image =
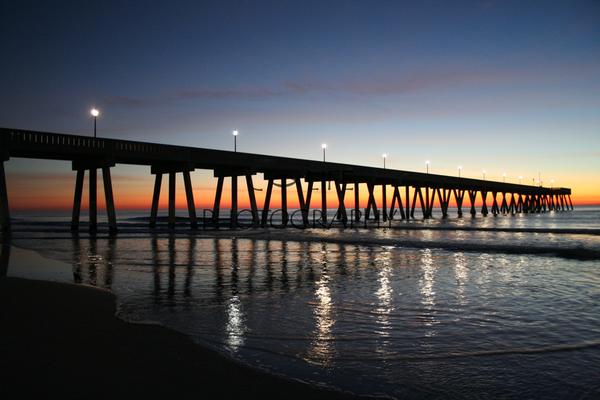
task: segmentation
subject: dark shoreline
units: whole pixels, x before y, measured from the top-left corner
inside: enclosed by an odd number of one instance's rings
[[[4,372],[0,384],[0,393],[14,393],[20,395],[58,395],[64,398],[86,397],[101,398],[132,396],[170,396],[206,398],[230,397],[308,399],[355,399],[359,397],[326,389],[317,388],[303,383],[278,377],[240,365],[213,351],[203,348],[184,335],[161,326],[126,323],[115,316],[116,306],[114,295],[107,291],[78,285],[2,277],[0,281],[0,323],[2,327],[0,337],[0,367]]]

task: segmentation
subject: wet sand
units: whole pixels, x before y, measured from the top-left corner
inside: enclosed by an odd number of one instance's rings
[[[84,286],[2,277],[0,281],[0,369],[4,370],[0,385],[0,393],[14,393],[21,397],[28,395],[59,396],[65,398],[102,398],[132,396],[174,396],[186,398],[230,398],[242,396],[248,398],[323,399],[351,399],[357,397],[270,375],[238,364],[215,352],[194,344],[187,336],[160,326],[127,323],[114,316],[116,308],[114,295],[106,291]]]

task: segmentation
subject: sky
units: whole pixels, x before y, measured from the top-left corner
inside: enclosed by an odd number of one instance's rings
[[[596,1],[314,1],[188,1],[166,2],[112,1],[30,1],[0,2],[0,48],[4,58],[0,66],[0,127],[92,135],[91,107],[99,108],[98,136],[220,149],[233,149],[232,129],[239,129],[238,151],[320,160],[322,142],[328,143],[327,160],[371,166],[382,166],[382,153],[388,153],[387,168],[425,172],[425,160],[429,160],[431,173],[457,175],[459,165],[463,166],[462,176],[480,178],[486,169],[486,179],[499,180],[533,182],[540,176],[545,186],[572,187],[575,204],[600,204],[600,2]],[[6,163],[11,209],[68,209],[72,203],[74,175],[68,162],[13,159]],[[150,203],[153,181],[148,168],[117,165],[112,171],[118,208],[145,208]],[[211,206],[215,183],[210,171],[195,171],[193,180],[200,206]],[[180,188],[177,201],[185,208]]]

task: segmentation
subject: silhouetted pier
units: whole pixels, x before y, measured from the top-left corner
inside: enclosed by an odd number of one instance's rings
[[[196,169],[212,170],[217,180],[213,209],[209,210],[210,218],[202,218],[203,227],[219,227],[221,198],[225,179],[231,179],[231,207],[229,226],[234,229],[240,226],[238,204],[238,177],[244,177],[249,196],[251,224],[255,228],[267,226],[276,212],[281,220],[280,226],[310,227],[310,214],[313,191],[320,189],[320,208],[313,210],[313,221],[316,214],[319,226],[331,226],[327,213],[328,186],[332,186],[338,205],[333,219],[345,227],[361,221],[373,220],[386,222],[395,219],[414,219],[416,210],[420,210],[420,218],[431,218],[437,198],[443,217],[447,217],[450,205],[455,205],[459,217],[463,215],[463,204],[468,208],[468,213],[475,217],[477,198],[481,203],[480,214],[495,214],[535,213],[573,209],[570,188],[551,188],[363,166],[209,149],[43,132],[0,128],[0,224],[5,232],[10,230],[10,217],[4,164],[10,157],[72,161],[72,170],[76,171],[72,223],[72,229],[78,230],[85,171],[89,174],[89,229],[94,232],[97,228],[97,170],[102,171],[109,230],[117,231],[117,224],[110,170],[118,164],[147,165],[155,176],[155,182],[149,224],[156,227],[160,191],[163,175],[168,175],[168,225],[173,228],[176,222],[175,213],[176,173],[182,174],[186,193],[190,226],[195,229],[199,224],[190,173]],[[295,186],[300,207],[298,211],[301,223],[294,223],[288,211],[288,186]],[[258,208],[252,177],[261,172],[267,184],[263,208]],[[271,198],[274,185],[281,188],[281,209],[271,209]],[[363,211],[359,206],[360,189],[368,192],[367,206]],[[346,193],[351,190],[354,197],[353,207],[348,210],[345,205]],[[387,198],[387,188],[392,188],[391,203]],[[379,198],[374,194],[377,186],[382,188]],[[302,179],[307,185],[306,191],[302,185]]]

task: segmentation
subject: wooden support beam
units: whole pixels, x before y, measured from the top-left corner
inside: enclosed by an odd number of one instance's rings
[[[287,200],[287,179],[283,178],[281,180],[281,198],[282,220],[282,224],[284,227],[287,226],[288,222]]]
[[[575,209],[573,208],[573,204],[571,199],[571,195],[568,195],[568,200],[570,207],[571,210]]]
[[[442,216],[443,218],[447,218],[448,214],[448,206],[450,198],[450,190],[448,189],[443,189],[445,188],[441,189],[441,202]],[[438,196],[440,196],[440,191],[438,188]]]
[[[430,207],[430,202],[429,187],[425,187],[425,196],[426,210],[424,218],[431,218]],[[432,190],[435,192],[435,189]]]
[[[428,218],[432,218],[433,213],[433,209],[436,193],[436,192],[435,188],[432,188],[431,197],[429,203],[427,204],[428,212],[427,210]]]
[[[492,206],[491,210],[493,215],[495,216],[499,214],[499,209],[497,201],[497,193],[496,191],[492,191],[492,197],[493,203],[492,201]]]
[[[539,196],[539,204],[540,212],[544,212],[546,211],[545,200],[545,195],[541,194],[537,196]]]
[[[300,208],[302,217],[303,225],[305,227],[307,227],[309,222],[308,219],[308,210],[305,203],[303,191],[301,183],[300,178],[295,178],[296,189]],[[309,183],[310,188],[312,191],[312,187]]]
[[[354,219],[356,222],[360,221],[360,205],[359,200],[360,202],[359,193],[359,182],[355,182],[354,185]]]
[[[97,169],[92,167],[89,171],[89,230],[94,233],[97,229]]]
[[[410,203],[409,205],[410,197],[409,187],[408,184],[405,188],[406,207],[406,218],[407,220],[410,219]]]
[[[390,213],[389,218],[393,220],[395,212],[396,205],[397,205],[401,215],[401,219],[405,219],[403,206],[398,186],[394,185],[394,187],[392,199],[390,209]]]
[[[564,209],[564,202],[563,195],[557,195],[558,203],[558,209],[559,211],[563,211]]]
[[[509,203],[508,209],[508,213],[514,214],[516,211],[516,204],[515,197],[514,193],[511,193],[511,199]]]
[[[411,208],[410,214],[411,218],[415,219],[414,218],[414,215],[415,211],[417,198],[418,196],[418,192],[420,189],[419,187],[415,186],[415,190],[414,190]]]
[[[175,213],[176,209],[175,205],[176,195],[176,172],[169,172],[169,180],[168,185],[169,183],[168,204],[168,224],[170,228],[174,228],[176,221],[176,215]]]
[[[237,229],[238,225],[238,176],[234,174],[231,178],[231,195],[230,218],[230,229]]]
[[[259,225],[259,218],[256,198],[255,191],[253,184],[252,175],[250,174],[245,175],[248,193],[250,204],[252,215],[253,227],[257,228]]]
[[[481,211],[482,215],[487,216],[488,212],[487,201],[487,194],[488,192],[484,190],[481,190],[482,203],[482,207]]]
[[[372,210],[374,214],[374,218],[375,220],[379,220],[379,216],[376,202],[374,194],[374,184],[368,182],[367,186],[369,194],[367,208],[365,218],[366,221],[369,217],[369,212],[372,208]]]
[[[213,223],[217,228],[219,226],[220,208],[222,193],[224,182],[225,177],[221,176],[217,180],[217,184],[214,201],[213,206],[213,211],[212,215]]]
[[[314,188],[314,181],[310,180],[308,183],[307,192],[305,202],[306,206],[305,214],[306,212],[307,223],[309,218],[311,199],[312,201],[312,195]]]
[[[79,225],[81,206],[84,179],[85,171],[84,169],[77,170],[73,205],[71,227],[71,231],[76,231],[79,229]]]
[[[326,180],[322,178],[321,185],[321,208],[323,226],[327,224],[327,193]]]
[[[387,186],[386,184],[382,184],[382,218],[384,223],[388,220],[387,207]]]
[[[367,183],[367,190],[368,194],[367,199],[367,206],[365,209],[365,214],[364,216],[365,222],[370,219],[371,205],[371,201],[372,203],[371,196],[371,189],[370,184]]]
[[[8,193],[5,174],[4,164],[4,160],[0,160],[0,227],[5,235],[11,231],[10,211],[8,199]]]
[[[345,206],[344,202],[346,187],[346,185],[338,182],[334,182],[336,190],[339,203],[338,209],[338,213],[340,214],[341,219],[344,226],[345,228],[347,225],[347,220],[348,220]]]
[[[264,204],[262,214],[262,219],[261,223],[262,227],[266,227],[268,219],[268,215],[270,206],[270,202],[272,193],[273,185],[273,179],[269,179],[268,182],[267,186],[267,190],[265,196]]]
[[[111,175],[110,171],[110,167],[102,167],[102,171],[104,188],[106,207],[109,229],[110,233],[114,233],[117,231],[116,214],[114,200]]]
[[[470,201],[471,206],[470,209],[470,213],[474,218],[476,215],[476,211],[475,204],[477,192],[476,190],[469,190],[468,193]]]
[[[466,190],[460,190],[454,189],[453,192],[455,198],[457,209],[457,211],[458,217],[462,217],[462,207],[465,191]]]
[[[427,217],[427,207],[426,207],[421,188],[419,187],[417,190],[417,192],[420,204],[423,217],[423,219],[426,219]],[[427,191],[428,191],[427,187],[426,190]]]
[[[191,179],[189,171],[183,171],[184,184],[186,193],[186,197],[190,222],[191,229],[197,229],[197,219],[196,210]]]
[[[159,201],[161,186],[163,173],[157,173],[155,176],[155,183],[154,188],[151,208],[150,223],[150,227],[155,227],[157,217]]]

